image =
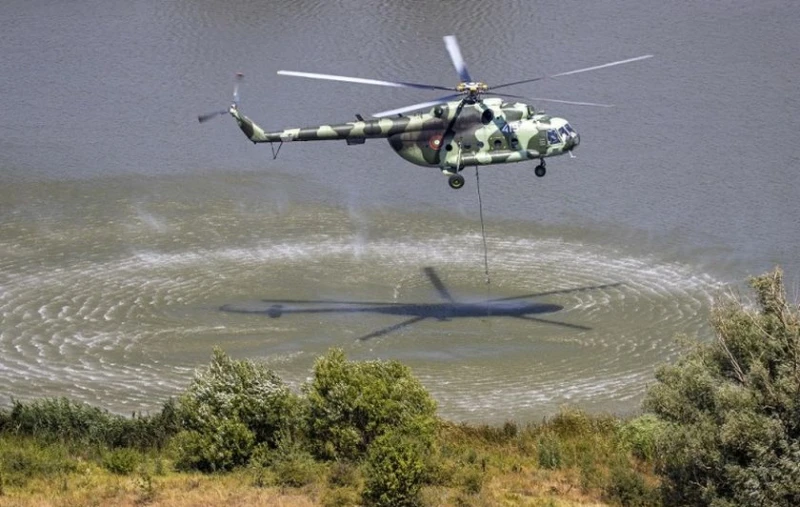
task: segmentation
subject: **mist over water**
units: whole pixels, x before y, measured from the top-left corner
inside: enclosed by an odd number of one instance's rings
[[[676,6],[659,2],[596,2],[573,9],[560,2],[460,2],[435,8],[420,2],[118,2],[11,1],[0,20],[0,104],[7,113],[0,122],[0,392],[18,398],[66,395],[118,411],[152,410],[182,389],[218,344],[235,357],[263,358],[294,386],[305,381],[317,356],[337,345],[353,359],[398,359],[408,364],[438,400],[444,417],[475,421],[540,418],[566,402],[590,410],[635,411],[656,365],[676,355],[675,334],[710,338],[707,316],[713,298],[728,286],[781,264],[791,294],[798,295],[800,232],[798,157],[786,133],[798,131],[799,10],[786,0]],[[336,122],[436,97],[420,92],[282,78],[274,71],[285,69],[449,85],[456,81],[441,36],[456,33],[473,77],[495,84],[652,53],[653,60],[514,88],[521,95],[617,104],[612,110],[548,105],[548,112],[569,118],[583,138],[575,158],[550,159],[546,178],[536,178],[528,164],[480,169],[491,283],[486,285],[474,169],[466,169],[467,187],[454,192],[437,171],[405,164],[385,143],[289,143],[274,162],[267,146],[251,146],[227,116],[199,126],[196,115],[228,105],[234,71],[247,73],[241,92],[243,111],[268,129]]]

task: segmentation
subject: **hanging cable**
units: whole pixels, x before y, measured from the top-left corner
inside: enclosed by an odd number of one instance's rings
[[[478,165],[475,166],[476,172],[476,184],[479,203],[479,207],[481,226],[481,230],[483,242],[484,257],[485,279],[487,287],[487,301],[491,299],[490,286],[490,280],[488,264],[488,252],[486,238],[485,227],[482,209],[482,201],[480,189],[479,170]],[[489,310],[488,305],[487,307],[487,313]]]

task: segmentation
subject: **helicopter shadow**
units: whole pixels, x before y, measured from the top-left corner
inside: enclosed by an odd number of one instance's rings
[[[407,319],[357,338],[359,342],[386,335],[427,319],[446,321],[463,318],[506,317],[582,331],[590,330],[590,327],[540,317],[540,315],[555,313],[564,309],[562,305],[534,302],[529,299],[559,294],[567,294],[595,290],[600,290],[621,285],[617,283],[563,289],[499,298],[488,299],[476,302],[460,302],[455,299],[432,267],[424,267],[423,271],[437,292],[442,301],[433,303],[415,303],[381,302],[323,299],[262,299],[258,305],[249,306],[221,305],[219,311],[247,314],[262,314],[274,319],[289,314],[322,314],[373,313],[408,317]]]

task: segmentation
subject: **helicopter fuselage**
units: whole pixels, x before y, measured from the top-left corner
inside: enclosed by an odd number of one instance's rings
[[[335,140],[344,140],[349,144],[360,144],[370,138],[385,138],[398,155],[416,165],[437,167],[447,174],[454,174],[469,166],[485,165],[538,160],[570,152],[580,143],[580,137],[565,119],[548,116],[523,103],[507,103],[498,97],[472,101],[454,101],[439,105],[425,113],[302,128],[293,128],[268,133],[232,106],[229,111],[247,137],[254,143]]]

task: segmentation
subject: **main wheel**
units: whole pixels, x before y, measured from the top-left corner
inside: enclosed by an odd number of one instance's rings
[[[542,164],[539,165],[534,168],[534,172],[537,177],[541,177],[545,176],[546,172],[546,167]]]
[[[463,187],[465,183],[465,180],[463,176],[457,174],[449,177],[448,183],[451,188],[455,189],[459,189]]]

